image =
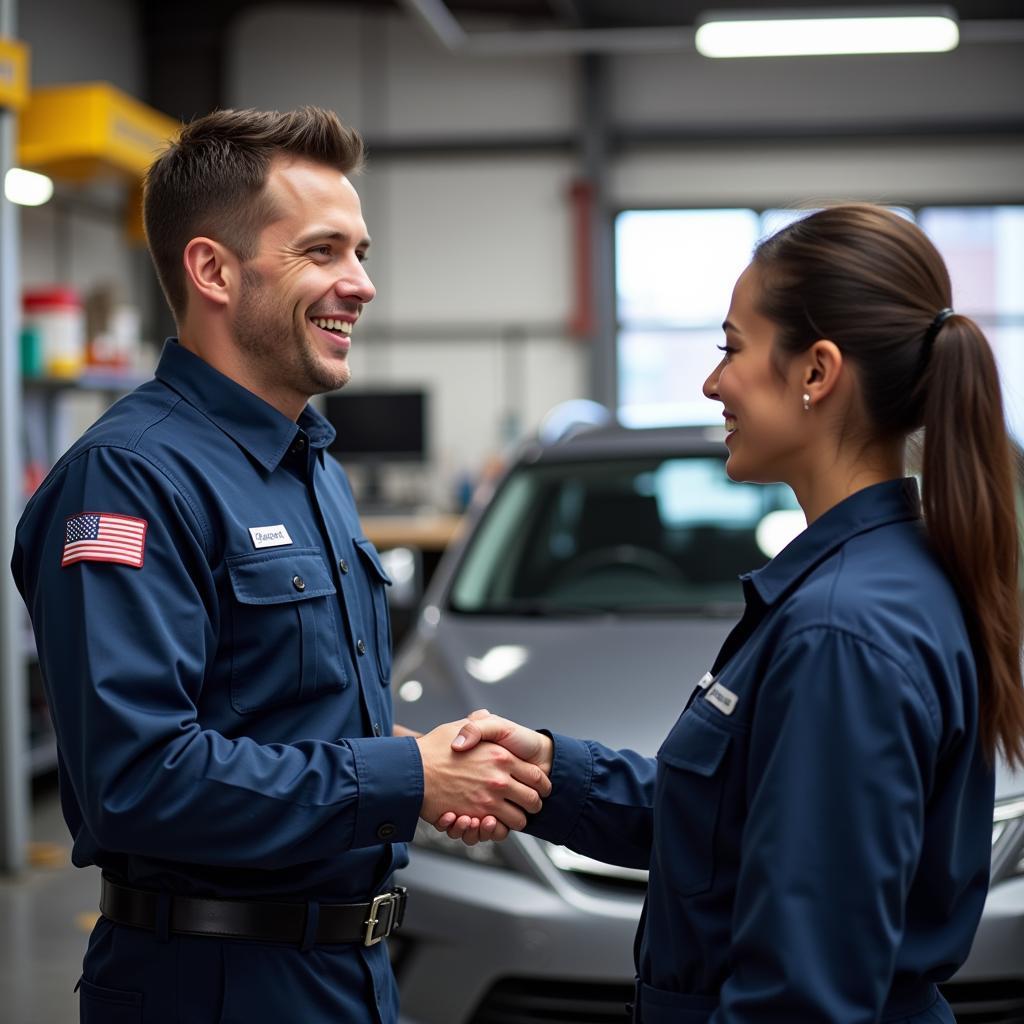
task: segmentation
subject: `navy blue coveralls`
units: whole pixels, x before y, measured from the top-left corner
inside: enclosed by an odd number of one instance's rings
[[[383,567],[361,529],[345,473],[325,451],[335,431],[308,406],[297,424],[172,340],[166,345],[154,379],[117,403],[64,455],[29,503],[18,529],[12,570],[30,612],[58,743],[61,800],[77,866],[96,864],[125,885],[191,895],[303,901],[358,903],[385,889],[394,870],[405,865],[423,796],[422,766],[414,739],[392,737],[390,629]],[[291,946],[152,933],[100,920],[90,940],[81,987],[83,1020],[134,1022],[299,1021],[393,1022],[397,1017],[397,994],[384,945]],[[118,562],[87,529],[101,523],[145,522],[140,566]]]
[[[556,735],[552,792],[529,831],[589,856],[650,870],[649,890],[635,948],[638,979],[635,1020],[648,1024],[853,1024],[880,1021],[954,1021],[933,983],[948,978],[966,958],[982,911],[989,876],[994,777],[979,748],[976,666],[956,594],[923,536],[914,481],[892,481],[861,490],[825,514],[764,568],[743,578],[746,612],[654,759]]]

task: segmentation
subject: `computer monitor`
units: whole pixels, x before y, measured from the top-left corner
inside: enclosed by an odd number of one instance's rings
[[[362,462],[422,462],[427,458],[425,419],[427,400],[423,390],[347,390],[325,396],[325,416],[335,429],[337,436],[329,449],[343,461]]]
[[[426,392],[416,389],[352,389],[326,395],[323,413],[336,431],[336,437],[329,450],[344,464],[358,464],[365,467],[364,500],[381,500],[378,467],[384,463],[424,463],[428,457],[426,419],[428,402]]]

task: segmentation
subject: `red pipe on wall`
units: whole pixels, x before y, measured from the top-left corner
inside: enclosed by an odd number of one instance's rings
[[[574,307],[571,313],[568,328],[571,335],[579,339],[590,339],[596,331],[596,321],[594,308],[592,224],[595,190],[593,183],[585,179],[578,179],[570,185],[569,194],[572,211],[574,266]]]

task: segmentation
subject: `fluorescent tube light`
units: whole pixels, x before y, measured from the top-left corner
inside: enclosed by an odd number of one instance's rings
[[[706,13],[700,18],[694,42],[699,53],[709,58],[734,58],[882,53],[947,52],[959,45],[959,31],[954,12],[947,7],[926,8],[801,11]]]
[[[52,180],[45,175],[19,168],[10,168],[5,175],[4,189],[6,198],[13,203],[26,206],[38,206],[46,203],[53,196],[54,188]]]

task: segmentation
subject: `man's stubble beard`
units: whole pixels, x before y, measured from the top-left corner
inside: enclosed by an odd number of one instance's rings
[[[249,357],[251,369],[267,385],[276,389],[282,386],[307,397],[340,389],[350,381],[351,373],[346,360],[333,372],[318,361],[303,325],[297,325],[287,312],[283,313],[265,293],[261,276],[247,267],[242,268],[242,289],[234,324],[236,345]]]

